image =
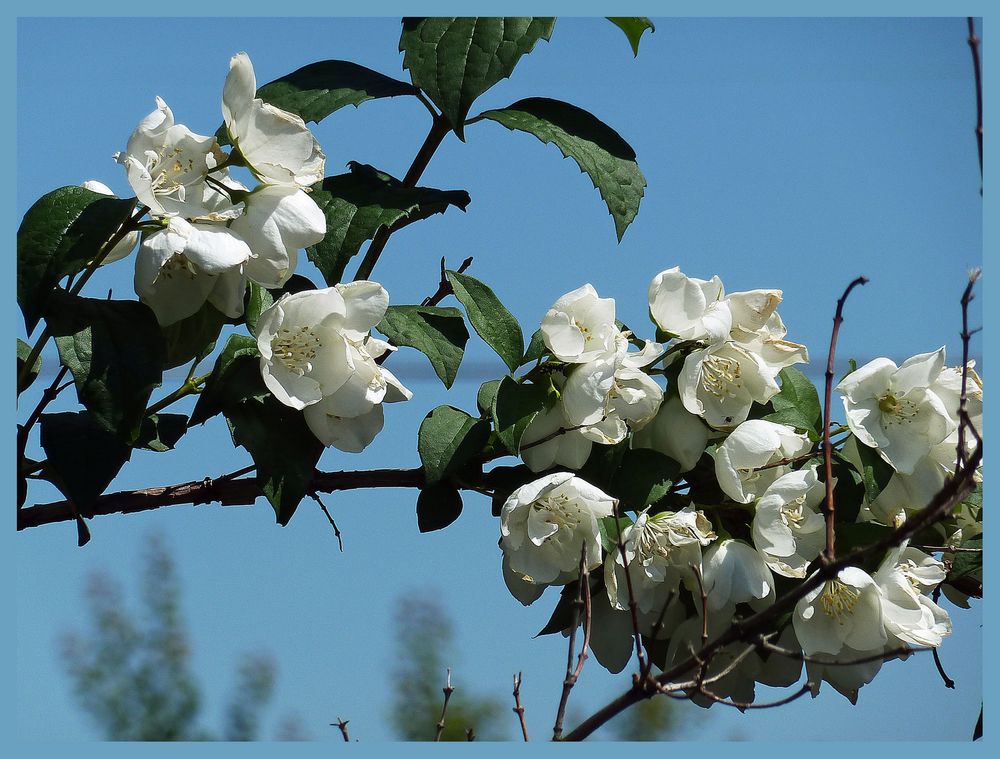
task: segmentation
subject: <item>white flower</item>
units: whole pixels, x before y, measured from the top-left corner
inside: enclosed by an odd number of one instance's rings
[[[615,355],[619,350],[618,341],[620,332],[615,323],[615,301],[610,298],[599,298],[593,286],[589,283],[560,297],[547,312],[541,321],[541,331],[546,346],[558,360],[568,363],[583,363]]]
[[[635,523],[624,530],[622,536],[624,559],[617,548],[609,553],[605,565],[605,582],[612,605],[620,609],[628,609],[628,596],[625,566],[627,562],[636,603],[641,612],[658,614],[671,593],[676,590],[682,578],[693,582],[692,564],[697,567],[701,565],[701,549],[716,538],[710,523],[703,513],[688,507],[679,512],[641,513]]]
[[[787,472],[773,482],[756,504],[752,528],[753,545],[761,552],[772,571],[785,577],[804,578],[809,563],[818,556],[825,544],[825,518],[816,510],[825,497],[825,483],[819,481],[816,467]]]
[[[310,430],[325,446],[331,446],[350,453],[358,453],[364,450],[374,439],[382,429],[384,424],[384,412],[381,404],[372,404],[365,413],[348,417],[339,415],[329,408],[331,395],[316,403],[308,406],[303,411],[304,418]]]
[[[573,469],[580,469],[590,455],[593,443],[578,429],[573,429],[565,414],[563,402],[561,398],[551,408],[540,411],[531,421],[522,435],[520,456],[532,472],[540,472],[557,465]],[[565,378],[559,373],[552,373],[551,378],[558,389],[565,385]],[[554,435],[560,428],[567,431],[535,446],[536,442]]]
[[[612,514],[615,499],[571,473],[560,472],[544,476],[515,490],[508,498],[501,510],[501,546],[509,562],[510,570],[526,581],[538,584],[565,584],[578,577],[581,555],[585,550],[585,564],[591,569],[600,564],[602,553],[598,520]]]
[[[191,223],[179,217],[170,217],[168,226],[144,237],[137,256],[134,284],[141,301],[150,306],[163,327],[195,314],[207,300],[224,314],[234,318],[243,314],[243,295],[246,287],[242,267],[250,256],[250,249],[242,239],[224,226]]]
[[[681,273],[679,267],[674,267],[657,274],[650,283],[648,294],[650,313],[655,323],[664,331],[682,340],[702,340],[712,343],[728,338],[732,325],[732,315],[724,300],[724,286],[717,275],[710,280],[690,278]]]
[[[300,117],[264,102],[256,96],[256,79],[252,64],[246,53],[241,52],[231,59],[229,72],[224,85],[222,108],[225,124],[231,140],[255,175],[264,183],[308,187],[322,180],[324,175],[325,156],[315,138]]]
[[[868,574],[856,567],[847,567],[839,572],[836,578],[828,580],[810,592],[796,604],[793,619],[794,628],[805,655],[820,653],[836,655],[846,648],[862,651],[881,650],[887,641],[883,620],[880,589]]]
[[[700,418],[685,409],[678,396],[672,396],[661,404],[654,418],[646,425],[634,433],[632,440],[632,448],[647,448],[659,451],[680,464],[680,472],[690,471],[695,466],[705,450],[711,431]]]
[[[297,264],[298,250],[320,242],[326,234],[326,218],[322,211],[307,193],[293,186],[262,185],[244,197],[244,212],[232,222],[231,229],[241,235],[251,248],[253,256],[245,268],[248,278],[268,288],[279,288],[293,275]]]
[[[881,591],[883,618],[890,645],[937,646],[952,632],[951,621],[948,614],[924,594],[942,582],[947,574],[943,564],[917,549],[901,546],[889,552],[873,578]]]
[[[756,610],[761,610],[774,601],[775,592],[773,576],[764,559],[756,549],[739,540],[719,540],[708,548],[702,560],[703,581],[708,600],[708,608],[712,612],[730,608],[740,603],[748,603]]]
[[[842,395],[849,428],[862,443],[878,450],[879,454],[898,471],[907,474],[912,473],[916,464],[951,433],[956,426],[943,402],[932,389],[944,366],[945,354],[943,346],[937,351],[914,356],[899,366],[887,358],[878,358],[848,375],[836,388]]]
[[[957,459],[959,412],[962,384],[962,367],[944,367],[931,389],[942,401],[954,426],[953,431],[943,440],[933,448],[930,455],[946,472],[953,472]],[[966,386],[966,411],[973,426],[981,435],[983,428],[983,387],[982,380],[974,369],[975,362],[970,360],[968,366]],[[968,454],[976,448],[975,436],[967,431],[965,437],[965,444]]]
[[[796,457],[807,452],[812,447],[807,435],[796,433],[792,427],[760,419],[742,422],[715,451],[715,472],[720,486],[724,493],[739,503],[749,503],[764,492],[779,477],[791,469],[789,465],[774,465],[779,461]]]
[[[727,341],[693,351],[686,356],[678,380],[679,395],[687,410],[704,418],[709,425],[717,429],[731,429],[746,420],[753,402],[765,403],[781,390],[775,380],[775,376],[755,354],[739,343]]]
[[[890,526],[898,526],[911,514],[925,507],[944,485],[946,473],[943,467],[929,455],[917,461],[910,474],[894,472],[886,485],[869,506],[872,515],[881,522]],[[956,447],[952,445],[952,460],[956,455]]]
[[[101,266],[120,260],[130,254],[139,242],[139,235],[138,231],[131,231],[124,236],[111,250],[103,259]],[[93,192],[108,196],[115,197],[114,193],[108,186],[97,180],[84,181],[81,186]]]
[[[214,136],[197,135],[181,124],[175,124],[172,112],[163,100],[156,97],[157,109],[144,118],[130,137],[125,151],[115,154],[115,159],[125,167],[128,179],[140,202],[148,206],[152,215],[179,215],[190,219],[205,214],[206,177],[224,158]]]
[[[880,657],[884,648],[880,646],[870,650],[856,650],[845,645],[836,656],[815,652],[805,664],[808,681],[811,685],[812,697],[818,695],[822,681],[826,681],[853,704],[857,704],[859,688],[873,680],[881,668],[884,660]]]

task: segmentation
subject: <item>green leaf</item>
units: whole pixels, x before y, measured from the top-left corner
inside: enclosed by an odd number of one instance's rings
[[[876,450],[869,447],[856,439],[858,456],[862,466],[860,471],[865,491],[866,500],[872,504],[888,483],[895,471],[891,465],[884,461]]]
[[[286,526],[301,500],[309,491],[317,463],[324,448],[309,429],[301,412],[284,405],[271,396],[260,398],[250,398],[227,407],[224,413],[228,421],[234,444],[244,447],[250,454],[256,466],[257,483],[275,511],[277,523]]]
[[[836,547],[838,555],[843,556],[859,548],[874,545],[888,534],[892,528],[871,522],[862,522],[849,524],[837,524],[836,529]],[[882,557],[878,556],[876,560],[880,561]]]
[[[512,455],[518,455],[520,448],[520,441],[526,428],[538,413],[543,410],[550,401],[549,388],[547,384],[531,384],[519,383],[509,377],[505,377],[501,381],[494,399],[491,411],[496,432],[501,442]]]
[[[415,348],[426,355],[446,388],[450,388],[454,382],[469,337],[461,312],[454,308],[430,307],[407,305],[388,306],[385,316],[376,329],[383,334],[395,345]]]
[[[832,472],[836,482],[834,487],[835,519],[839,528],[841,523],[852,524],[856,522],[862,505],[865,500],[865,488],[864,479],[852,463],[842,456],[840,452],[835,450],[832,459]],[[803,468],[815,465],[819,467],[820,476],[823,476],[823,461],[822,456],[804,462]]]
[[[327,234],[321,242],[306,249],[308,257],[320,270],[327,284],[331,286],[341,281],[348,263],[365,242],[372,239],[380,227],[389,227],[394,231],[412,223],[446,211],[450,205],[465,211],[471,199],[465,190],[446,191],[422,187],[407,187],[397,179],[366,164],[349,162],[350,172],[326,178],[313,187],[312,198],[323,211],[327,221]]]
[[[961,577],[983,571],[983,556],[981,552],[983,547],[983,539],[980,535],[974,538],[964,540],[960,547],[966,549],[979,549],[978,553],[973,550],[955,553],[951,563],[951,568],[948,575],[948,581],[954,581]]]
[[[623,508],[639,511],[665,497],[679,475],[679,464],[665,455],[655,450],[638,448],[624,451],[618,467],[612,479],[610,494],[620,499]]]
[[[173,449],[182,436],[187,432],[188,418],[182,414],[154,414],[144,419],[134,447],[146,449],[158,452],[165,452]]]
[[[800,371],[792,367],[782,369],[779,374],[781,390],[770,401],[774,412],[765,416],[766,420],[791,426],[808,433],[813,441],[820,439],[822,432],[822,411],[816,386]]]
[[[494,121],[509,129],[530,133],[544,143],[554,143],[565,157],[572,158],[597,188],[615,222],[616,234],[619,241],[637,214],[644,191],[646,181],[636,161],[635,152],[619,134],[587,111],[562,101],[539,97],[521,100],[503,109],[488,110],[468,123],[485,119]]]
[[[40,441],[48,460],[47,467],[56,474],[52,480],[67,499],[71,500],[82,514],[88,514],[99,497],[113,480],[130,456],[131,448],[117,436],[103,428],[88,411],[72,413],[43,414],[40,419]]]
[[[611,446],[596,444],[592,447],[591,453],[584,465],[579,471],[578,475],[595,486],[607,491],[611,488],[613,480],[624,455],[628,448],[629,443],[627,440]]]
[[[153,389],[161,384],[166,351],[165,342],[155,315],[147,306],[138,302],[92,299],[60,293],[52,302],[53,309],[47,320],[53,331],[61,362],[73,374],[79,400],[93,415],[95,422],[127,442],[134,440],[145,414],[145,409]]]
[[[501,80],[510,76],[521,57],[531,51],[540,39],[549,40],[555,24],[555,18],[509,17],[428,17],[424,18],[404,18],[399,48],[404,54],[403,67],[409,71],[412,82],[426,93],[448,119],[459,138],[464,139],[463,127],[472,104],[481,95]]]
[[[574,606],[578,592],[579,580],[575,579],[564,586],[560,592],[560,596],[546,625],[537,633],[535,637],[561,632],[573,626],[574,619]],[[582,609],[575,613],[582,614]]]
[[[610,516],[599,519],[599,527],[602,546],[609,554],[616,554],[619,550],[618,545],[619,533],[624,534],[625,530],[633,524],[632,519],[626,516],[618,517]]]
[[[189,426],[203,423],[210,418],[243,401],[252,398],[262,400],[268,393],[260,372],[260,355],[254,338],[242,335],[232,335],[216,361],[215,365],[199,397],[189,422]]]
[[[418,434],[418,451],[424,470],[427,484],[432,484],[455,472],[482,451],[489,437],[490,426],[488,421],[474,418],[465,412],[447,405],[442,405],[432,410],[421,423]]]
[[[177,367],[197,359],[201,360],[213,351],[223,326],[227,323],[228,317],[207,301],[195,314],[161,328],[166,345],[166,369]]]
[[[416,507],[418,530],[423,533],[445,528],[455,521],[461,514],[463,507],[461,495],[458,489],[452,484],[445,482],[439,482],[421,489],[418,496]]]
[[[644,32],[648,29],[651,33],[655,32],[655,26],[649,18],[643,17],[607,17],[607,19],[621,29],[625,34],[633,51],[634,57],[637,57],[641,38]]]
[[[544,341],[544,335],[540,329],[533,333],[528,346],[520,362],[521,366],[538,361],[546,355],[548,349]]]
[[[20,376],[23,368],[31,352],[31,346],[19,338],[17,340],[17,376]],[[26,375],[23,383],[17,389],[19,394],[29,387],[35,380],[40,372],[41,364],[41,354],[35,358],[33,365]]]
[[[465,308],[471,323],[478,334],[501,358],[512,372],[516,370],[520,364],[524,349],[523,335],[518,322],[499,300],[491,288],[473,277],[449,270],[446,274],[455,295]]]
[[[252,281],[248,282],[248,287],[244,303],[244,318],[249,331],[255,336],[257,335],[257,324],[261,315],[265,311],[284,295],[290,293],[294,293],[316,289],[315,283],[301,275],[293,274],[281,288],[267,289]]]
[[[137,199],[117,199],[81,187],[66,186],[44,195],[25,214],[17,234],[17,301],[21,308],[29,334],[45,312],[49,297],[61,278],[81,272],[129,217]]]
[[[304,121],[317,123],[341,108],[350,105],[357,107],[362,103],[373,99],[418,94],[418,90],[410,84],[392,78],[353,62],[340,60],[326,60],[309,64],[291,73],[264,85],[257,90],[257,97],[277,107],[300,116]]]
[[[490,380],[485,382],[481,385],[477,394],[477,406],[482,414],[490,414],[501,380]]]

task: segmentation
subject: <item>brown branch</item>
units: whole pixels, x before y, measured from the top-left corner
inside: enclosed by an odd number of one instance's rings
[[[977,268],[969,273],[968,282],[961,299],[962,323],[962,331],[961,336],[963,347],[961,388],[958,413],[960,420],[967,417],[967,394],[969,351],[969,345],[973,332],[969,331],[968,318],[968,308],[971,301],[974,297],[973,290],[975,285],[981,274],[981,270]],[[957,445],[956,476],[966,456],[966,425],[960,423],[958,428]]]
[[[800,690],[788,697],[776,701],[763,704],[747,703],[742,703],[722,698],[703,688],[697,692],[715,702],[736,708],[742,711],[749,709],[761,709],[774,708],[786,705],[796,700],[811,691],[811,684],[806,682]]]
[[[518,716],[519,721],[524,742],[529,742],[529,737],[525,717],[525,710],[520,698],[520,687],[522,679],[521,672],[514,676],[513,683],[513,696],[515,704],[513,710]]]
[[[826,543],[821,559],[826,563],[832,563],[835,559],[835,506],[833,492],[832,457],[832,446],[830,438],[832,389],[834,376],[834,365],[837,341],[840,327],[843,320],[843,307],[850,293],[856,286],[866,284],[869,279],[860,275],[849,284],[837,303],[830,343],[825,379],[825,391],[823,429],[823,448],[826,494],[823,511],[826,523]]]
[[[437,291],[433,295],[429,296],[422,301],[421,306],[436,306],[445,297],[453,292],[451,284],[447,277],[446,272],[445,258],[443,256],[440,263],[441,277]],[[457,273],[464,273],[471,265],[474,259],[470,256],[464,260],[457,270]]]
[[[937,650],[931,647],[913,647],[905,646],[876,654],[847,660],[827,660],[827,659],[805,654],[801,651],[783,648],[768,641],[762,637],[754,644],[765,650],[798,661],[820,664],[827,666],[850,666],[879,661],[887,661],[900,657],[905,657],[915,653]]]
[[[977,140],[979,163],[982,181],[983,175],[983,106],[981,65],[979,51],[979,39],[975,32],[974,19],[968,16],[967,23],[969,36],[967,40],[973,57],[977,110],[977,122],[975,132]]]
[[[577,594],[574,604],[573,621],[569,636],[566,674],[553,730],[553,742],[561,739],[566,708],[571,690],[579,678],[588,655],[592,617],[589,572],[587,564],[587,547],[585,541],[581,548]],[[576,630],[581,620],[581,606],[583,614],[584,639],[574,669],[573,662]]]
[[[349,742],[350,740],[347,725],[348,727],[349,720],[344,720],[338,717],[338,721],[335,723],[331,723],[331,725],[335,725],[340,729],[344,742]]]
[[[319,506],[334,530],[336,538],[338,542],[340,552],[343,553],[344,549],[343,544],[342,535],[333,517],[323,502],[319,497],[317,493],[314,492],[309,494]]]
[[[625,550],[621,531],[619,506],[620,502],[616,499],[613,503],[612,512],[615,522],[617,547],[623,566],[625,576],[629,610],[641,678],[645,679],[649,672],[650,666],[647,665],[642,648],[638,617],[637,605],[631,578],[629,563]]]
[[[436,727],[435,743],[440,741],[442,735],[445,727],[445,720],[449,702],[452,694],[455,689],[451,683],[451,669],[448,667],[447,672],[446,686],[442,689],[444,694],[444,698],[441,715]]]

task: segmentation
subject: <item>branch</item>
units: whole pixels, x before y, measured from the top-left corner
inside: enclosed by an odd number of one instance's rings
[[[441,716],[436,726],[437,729],[434,741],[436,742],[440,741],[442,735],[445,727],[445,719],[450,698],[455,689],[451,683],[451,669],[448,667],[447,672],[446,686],[442,689],[444,694],[444,699],[442,709]]]
[[[855,286],[867,284],[868,280],[865,276],[859,276],[849,284],[837,303],[830,343],[825,380],[825,390],[823,432],[823,448],[826,494],[823,511],[826,523],[826,542],[822,557],[824,563],[832,563],[835,559],[835,506],[833,492],[832,457],[832,446],[830,438],[832,388],[834,375],[834,366],[836,347],[840,326],[843,320],[842,314],[844,303]]]
[[[587,564],[587,545],[583,543],[581,550],[577,596],[574,602],[573,621],[569,637],[567,668],[553,732],[553,741],[561,740],[564,716],[570,693],[582,672],[589,645],[591,630],[591,601],[589,575]],[[584,613],[583,620],[584,638],[575,669],[573,663],[576,630],[580,623],[581,605]]]
[[[979,51],[979,39],[975,32],[974,19],[968,16],[967,21],[969,36],[967,40],[973,57],[977,110],[977,123],[975,131],[977,140],[980,171],[982,181],[983,173],[983,106],[981,65]]]
[[[520,687],[522,679],[521,671],[513,679],[513,696],[515,703],[513,710],[518,716],[524,742],[529,742],[527,726],[525,720],[525,710],[520,698]]]

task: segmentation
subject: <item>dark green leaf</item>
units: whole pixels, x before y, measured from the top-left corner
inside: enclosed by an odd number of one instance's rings
[[[612,479],[610,494],[620,499],[623,508],[639,511],[665,497],[679,475],[679,464],[660,452],[650,449],[637,448],[624,451],[617,470]]]
[[[763,417],[767,420],[791,426],[808,433],[813,441],[821,438],[822,426],[822,410],[815,385],[800,371],[792,366],[781,370],[779,374],[781,391],[770,400],[774,412]]]
[[[883,538],[890,532],[892,528],[871,522],[862,522],[850,524],[837,524],[836,529],[836,546],[838,555],[845,555],[859,548],[873,545]],[[882,556],[876,557],[880,561]]]
[[[427,484],[432,484],[453,473],[482,451],[489,437],[490,431],[489,421],[473,418],[465,412],[446,405],[433,409],[421,423],[418,434],[418,451],[424,470]]]
[[[23,314],[29,334],[46,310],[47,300],[60,279],[83,270],[88,262],[96,258],[102,248],[129,217],[135,205],[135,198],[124,200],[103,195],[81,187],[67,186],[50,192],[37,201],[25,214],[17,234],[17,299]]]
[[[131,448],[118,437],[105,429],[87,412],[43,414],[40,419],[40,441],[48,460],[47,466],[52,480],[67,499],[73,501],[79,511],[85,515],[89,513],[97,499],[114,479],[131,454]]]
[[[634,57],[638,55],[638,51],[641,38],[644,32],[648,29],[651,33],[655,32],[655,26],[649,18],[643,17],[608,17],[606,18],[621,29],[625,34],[633,51]]]
[[[24,366],[31,352],[31,347],[18,337],[17,342],[17,376],[20,376]],[[35,358],[33,365],[30,370],[26,373],[24,382],[20,384],[17,390],[19,394],[29,387],[37,377],[40,371],[41,365],[41,354]]]
[[[444,213],[450,205],[464,211],[471,199],[465,190],[445,191],[421,187],[406,187],[397,179],[368,165],[351,162],[349,173],[328,177],[314,187],[311,196],[324,213],[327,220],[327,234],[321,242],[307,249],[308,257],[320,270],[327,284],[331,286],[340,282],[348,263],[366,241],[372,239],[379,228],[385,226],[395,230],[438,213]]]
[[[199,361],[213,351],[222,328],[227,322],[228,318],[211,304],[207,302],[193,315],[162,328],[163,335],[166,343],[166,358],[165,369],[173,368],[190,362],[197,358]]]
[[[953,581],[964,576],[981,572],[983,568],[983,540],[981,535],[963,541],[960,547],[968,550],[956,553],[951,560],[951,568],[948,575],[948,581]]]
[[[510,453],[516,456],[520,450],[520,441],[526,428],[538,413],[551,401],[548,384],[533,384],[519,383],[507,376],[500,381],[491,411],[495,429],[500,440]]]
[[[477,405],[481,413],[486,414],[490,414],[492,410],[494,402],[501,380],[489,380],[482,384],[477,394]]]
[[[627,516],[618,517],[617,519],[613,516],[604,517],[599,520],[599,525],[602,547],[610,554],[616,554],[619,550],[619,534],[624,535],[626,529],[632,525],[633,521]]]
[[[862,466],[861,473],[867,501],[872,504],[886,486],[894,473],[893,467],[882,459],[876,450],[865,445],[861,441],[856,439],[858,455]]]
[[[260,87],[257,92],[257,97],[279,108],[296,114],[307,122],[319,122],[337,110],[348,105],[358,106],[362,103],[373,99],[417,94],[417,89],[410,84],[394,79],[350,61],[328,60],[312,63]]]
[[[271,396],[260,398],[250,398],[226,408],[225,413],[235,445],[243,446],[250,454],[256,466],[257,481],[263,493],[275,510],[277,522],[283,526],[287,524],[303,497],[308,493],[315,471],[316,465],[324,448],[309,429],[301,412],[284,405]]]
[[[138,302],[90,299],[61,293],[52,302],[53,308],[48,320],[54,334],[61,361],[73,374],[79,400],[93,415],[95,421],[127,442],[135,440],[151,393],[161,382],[166,350],[163,336],[155,316],[147,306]]]
[[[511,130],[522,131],[533,135],[543,142],[555,144],[565,157],[571,157],[589,177],[605,202],[614,220],[618,241],[637,214],[644,191],[646,181],[636,161],[635,152],[619,134],[585,110],[561,101],[545,98],[527,98],[502,109],[490,110],[479,115],[474,121],[485,119],[494,121]]]
[[[533,333],[528,346],[520,362],[521,366],[538,361],[547,353],[548,349],[544,341],[544,335],[540,329]]]
[[[458,136],[463,139],[463,125],[474,101],[498,82],[510,76],[521,57],[531,51],[540,39],[549,40],[555,24],[555,18],[509,17],[430,17],[426,18],[404,18],[399,48],[404,54],[403,67],[409,71],[412,82],[426,93],[448,119]]]
[[[242,335],[232,335],[218,358],[211,374],[204,387],[189,421],[189,425],[202,424],[208,419],[230,407],[250,398],[262,400],[268,393],[260,373],[260,356],[256,342],[253,338]]]
[[[399,305],[389,307],[382,321],[376,328],[395,345],[412,347],[427,355],[435,371],[446,387],[451,387],[455,379],[469,336],[461,313],[458,309],[452,308]]]
[[[592,448],[591,453],[584,465],[577,474],[591,484],[606,491],[610,488],[615,475],[629,444],[627,440],[611,446],[595,444]]]
[[[573,626],[574,616],[574,606],[578,594],[579,580],[573,580],[562,588],[559,599],[548,621],[535,637],[561,632]],[[575,612],[582,615],[582,610]]]
[[[455,295],[465,308],[471,323],[482,339],[495,350],[512,372],[516,370],[520,364],[524,349],[523,335],[518,322],[499,300],[491,288],[473,277],[448,270],[446,274]]]
[[[865,500],[865,489],[864,478],[848,460],[835,450],[832,461],[832,470],[836,483],[834,488],[835,510],[835,517],[839,527],[840,523],[852,524],[856,522],[862,505]],[[814,465],[819,467],[820,476],[823,477],[823,460],[821,456],[816,459],[810,459],[803,464],[804,469]]]
[[[417,521],[419,531],[423,533],[445,528],[455,521],[461,514],[463,506],[461,495],[458,489],[453,485],[447,482],[440,482],[421,489],[418,496],[416,508]]]
[[[188,419],[184,414],[155,414],[144,419],[134,447],[147,449],[158,452],[165,452],[173,449],[176,444],[187,431]]]

